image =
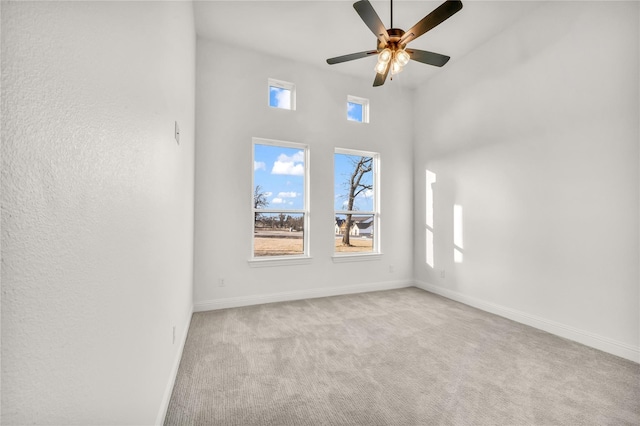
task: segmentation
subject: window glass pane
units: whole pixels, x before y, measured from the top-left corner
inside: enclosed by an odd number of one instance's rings
[[[347,95],[347,120],[352,121],[363,123],[369,123],[369,101],[368,99],[355,96],[351,95]]]
[[[275,141],[262,140],[254,138],[253,151],[253,184],[253,217],[254,223],[253,258],[272,256],[298,256],[307,254],[307,241],[306,224],[308,209],[305,190],[307,146],[283,141],[281,146]]]
[[[347,102],[347,120],[361,122],[363,121],[363,105],[359,103],[351,102]]]
[[[340,253],[354,253],[373,252],[373,245],[375,230],[375,223],[373,215],[357,215],[337,214],[335,218],[335,252]],[[348,244],[345,240],[348,229]]]
[[[374,211],[373,165],[373,158],[355,155],[339,154],[335,154],[334,159],[334,192],[335,196],[334,205],[334,209],[338,211],[365,211],[370,212]]]
[[[305,167],[304,160],[305,156],[304,150],[279,146],[254,144],[254,209],[304,210],[304,183]]]
[[[337,149],[334,155],[334,198],[335,221],[334,226],[335,254],[366,253],[378,252],[378,217],[375,185],[377,185],[376,178],[377,156],[369,153]]]
[[[269,86],[269,106],[273,107],[285,109],[291,109],[291,91],[287,89],[279,87]]]
[[[269,256],[300,255],[304,254],[304,214],[298,213],[293,213],[282,212],[278,213],[255,213],[254,236],[254,257]]]

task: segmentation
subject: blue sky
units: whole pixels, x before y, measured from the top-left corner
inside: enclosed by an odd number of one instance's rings
[[[273,209],[304,209],[304,151],[294,148],[254,144],[254,186],[260,185],[267,198],[269,204],[266,208]]]
[[[357,163],[361,157],[360,156],[341,154],[334,154],[334,210],[346,210],[349,190],[349,181],[354,169],[354,162]],[[365,211],[373,211],[373,191],[367,190],[357,197],[354,204],[354,210]],[[371,185],[373,181],[373,172],[368,172],[363,177],[360,183]]]
[[[254,144],[254,185],[260,185],[269,203],[267,209],[304,209],[304,151],[299,149],[268,145]],[[345,210],[348,192],[348,181],[353,171],[352,160],[357,162],[360,157],[342,154],[335,154],[334,159],[335,164],[334,173],[334,210]],[[356,199],[355,209],[362,211],[373,211],[373,191],[367,191]],[[373,174],[368,172],[363,178],[362,183],[372,184]],[[323,190],[323,188],[313,187],[313,190]]]
[[[363,110],[362,112],[363,107],[362,104],[351,102],[347,102],[347,120],[362,122],[362,116]]]

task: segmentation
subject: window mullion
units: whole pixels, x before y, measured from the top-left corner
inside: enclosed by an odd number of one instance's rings
[[[255,209],[254,207],[254,212],[257,213],[291,213],[304,214],[308,213],[308,211],[304,209],[289,210],[281,209]]]
[[[378,213],[374,211],[359,211],[354,210],[350,211],[346,210],[334,210],[335,214],[343,214],[362,215],[377,215]]]

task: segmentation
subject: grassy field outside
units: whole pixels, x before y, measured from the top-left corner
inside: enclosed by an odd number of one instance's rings
[[[304,253],[303,232],[294,233],[286,232],[261,232],[254,235],[254,256],[258,257],[265,256],[273,256],[300,255]],[[373,251],[373,240],[368,238],[361,238],[351,237],[351,247],[343,246],[341,240],[343,236],[335,236],[335,253],[367,253]]]
[[[342,246],[342,236],[337,236],[335,239],[335,253],[365,253],[373,251],[373,239],[367,238],[359,238],[351,237],[350,242],[351,246]]]

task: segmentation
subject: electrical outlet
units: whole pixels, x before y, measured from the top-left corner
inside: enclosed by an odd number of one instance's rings
[[[395,266],[393,265],[389,265],[389,273],[394,273],[395,271]]]
[[[175,139],[178,144],[179,144],[180,140],[180,131],[179,126],[177,122],[178,121],[175,121],[174,134]]]
[[[172,344],[175,344],[176,332],[176,326],[173,326],[172,329]]]
[[[220,278],[219,281],[219,287],[225,287],[225,282],[224,278]]]
[[[445,278],[445,271],[443,268],[441,271],[441,278]]]

